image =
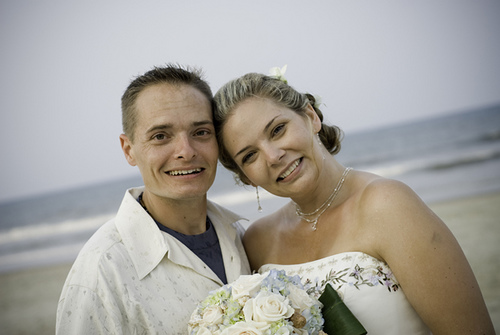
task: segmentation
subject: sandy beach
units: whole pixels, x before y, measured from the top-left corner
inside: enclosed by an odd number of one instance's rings
[[[461,245],[475,273],[497,332],[500,333],[500,263],[497,259],[500,255],[500,244],[498,240],[500,233],[500,193],[495,193],[431,204],[431,208],[445,221]],[[54,334],[57,302],[66,276],[70,268],[71,264],[66,264],[43,268],[39,268],[4,274],[0,274],[0,327],[4,335],[37,334]]]

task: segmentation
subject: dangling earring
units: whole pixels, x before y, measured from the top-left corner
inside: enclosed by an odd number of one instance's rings
[[[261,202],[260,204],[260,199],[259,195],[258,186],[256,186],[256,192],[258,207],[258,212],[261,213],[262,211]]]
[[[316,132],[317,138],[317,140],[319,144],[320,148],[320,149],[322,153],[323,160],[325,160],[325,156],[324,152],[321,148],[323,145],[319,135],[319,131],[317,134]]]
[[[319,146],[322,146],[322,143],[320,138],[319,133],[316,133],[317,137],[316,135]]]

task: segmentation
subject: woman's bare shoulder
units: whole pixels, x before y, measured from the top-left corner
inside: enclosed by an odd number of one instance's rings
[[[366,237],[366,241],[370,241],[368,247],[371,252],[376,254],[379,259],[384,258],[383,254],[387,244],[398,239],[400,234],[403,232],[411,233],[412,230],[418,230],[424,222],[430,223],[430,221],[435,223],[439,220],[431,211],[427,206],[409,186],[402,182],[396,180],[385,178],[370,174],[367,174],[358,181],[358,186],[355,196],[355,205],[353,209],[356,224],[360,234]]]
[[[263,217],[257,220],[250,224],[244,235],[243,240],[245,244],[257,243],[261,243],[263,239],[270,235],[270,233],[276,229],[278,224],[282,218],[282,209]]]
[[[400,181],[383,178],[374,178],[363,187],[358,203],[361,226],[367,233],[363,236],[370,236],[377,257],[387,263],[405,291],[406,296],[417,312],[435,333],[452,329],[456,332],[460,329],[477,328],[470,333],[479,333],[480,327],[490,328],[490,322],[476,280],[459,244],[444,222],[440,219],[410,187]],[[456,315],[468,315],[457,322]],[[460,280],[450,280],[450,278],[460,278]],[[468,305],[462,302],[469,301]]]
[[[359,208],[362,213],[372,215],[377,213],[381,214],[385,214],[389,211],[394,214],[408,206],[425,206],[423,202],[413,190],[407,185],[400,181],[386,178],[370,174],[367,174],[362,182],[358,192],[359,200]]]
[[[243,243],[252,268],[252,269],[257,270],[260,265],[275,243],[278,229],[283,219],[285,209],[288,205],[285,206],[273,213],[259,219],[250,224],[243,237]]]

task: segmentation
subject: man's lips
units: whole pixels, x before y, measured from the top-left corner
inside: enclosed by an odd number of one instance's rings
[[[297,167],[301,162],[302,160],[302,158],[295,160],[277,179],[277,181],[280,181],[284,179],[290,175]]]
[[[201,172],[205,169],[202,168],[195,168],[191,169],[175,170],[167,171],[166,173],[171,176],[187,175],[200,173]]]

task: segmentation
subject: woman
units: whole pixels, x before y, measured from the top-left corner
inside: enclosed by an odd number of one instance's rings
[[[322,124],[322,115],[313,96],[298,93],[283,80],[259,74],[251,73],[229,82],[218,91],[215,97],[215,119],[220,149],[220,159],[223,165],[234,172],[243,183],[264,188],[274,195],[292,198],[290,202],[276,212],[253,223],[244,236],[244,244],[253,270],[263,272],[274,268],[286,270],[289,275],[298,274],[308,287],[319,295],[328,282],[343,296],[343,300],[370,334],[494,334],[493,326],[474,275],[458,243],[446,226],[409,187],[400,182],[383,178],[373,174],[345,167],[332,156],[340,150],[341,131],[337,127]]]

